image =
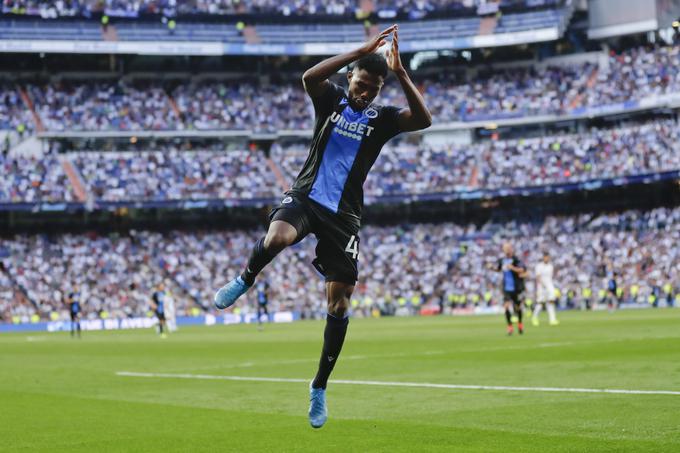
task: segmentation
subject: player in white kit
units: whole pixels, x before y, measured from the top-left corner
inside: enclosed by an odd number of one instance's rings
[[[556,318],[555,309],[555,297],[556,293],[553,281],[554,269],[549,253],[545,252],[543,255],[543,261],[537,264],[534,271],[536,292],[536,303],[532,318],[532,323],[535,327],[539,325],[539,321],[538,316],[544,304],[548,313],[549,321],[550,326],[559,324]]]

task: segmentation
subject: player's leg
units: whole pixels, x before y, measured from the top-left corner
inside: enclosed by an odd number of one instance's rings
[[[519,334],[523,334],[524,329],[523,324],[523,304],[520,298],[520,294],[515,292],[512,299],[514,311],[518,321],[518,330]]]
[[[245,271],[241,274],[241,278],[248,286],[252,286],[256,277],[273,259],[277,255],[287,247],[296,241],[298,233],[295,227],[286,221],[282,220],[274,220],[270,224],[266,235],[258,240],[254,246],[250,256]]]
[[[511,303],[512,303],[510,299],[506,297],[503,304],[504,311],[507,325],[507,331],[508,335],[512,335],[513,333],[512,313],[511,308]]]
[[[536,302],[535,305],[532,315],[532,325],[537,326],[540,324],[539,321],[539,315],[542,309],[544,303],[542,299],[543,298],[538,297]]]
[[[157,313],[158,323],[159,334],[161,337],[164,336],[164,319],[161,313]]]
[[[215,296],[215,306],[220,309],[227,308],[235,303],[238,298],[246,292],[252,286],[257,275],[261,272],[264,267],[272,261],[275,256],[288,246],[294,243],[298,235],[297,231],[293,225],[284,221],[276,220],[271,222],[267,234],[256,242],[251,252],[246,268],[242,274],[220,289]]]
[[[556,317],[556,300],[551,300],[553,301],[549,301],[546,305],[546,311],[548,312],[549,322],[550,325],[555,325],[559,324],[559,322]]]
[[[81,338],[81,329],[80,316],[78,313],[75,318],[77,334],[78,338]]]
[[[270,224],[266,235],[258,240],[253,248],[244,272],[219,290],[215,295],[214,302],[216,307],[220,309],[227,308],[235,303],[238,298],[246,292],[252,286],[257,275],[273,260],[275,256],[287,247],[303,239],[309,231],[307,216],[304,207],[300,201],[288,195],[279,207],[272,211]]]
[[[349,320],[348,313],[350,299],[354,286],[340,282],[326,282],[328,310],[324,332],[324,340],[316,376],[310,386],[310,399],[309,418],[311,426],[318,429],[327,421],[327,411],[325,397],[325,391],[329,377],[340,355],[346,334]]]
[[[327,313],[322,351],[316,375],[310,386],[310,404],[308,416],[312,427],[319,428],[324,424],[327,418],[325,395],[327,382],[341,352],[348,326],[348,313],[351,297],[358,274],[357,266],[359,251],[358,225],[347,223],[335,217],[328,216],[323,212],[314,212],[315,226],[314,231],[319,239],[316,249],[316,258],[313,263],[317,270],[326,277]]]
[[[328,311],[324,333],[324,343],[317,373],[312,385],[315,388],[326,388],[328,379],[334,367],[343,345],[348,325],[348,312],[351,295],[355,286],[340,282],[330,282],[326,283]]]
[[[70,336],[73,337],[74,337],[75,333],[75,315],[72,311],[71,315],[70,332]]]

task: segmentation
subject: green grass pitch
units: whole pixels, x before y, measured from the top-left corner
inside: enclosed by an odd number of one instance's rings
[[[322,322],[268,325],[262,333],[252,325],[184,328],[163,341],[152,331],[85,332],[82,340],[71,340],[67,333],[0,334],[0,451],[98,451],[163,452],[226,451],[405,452],[424,451],[511,452],[680,451],[680,395],[618,394],[389,387],[330,383],[328,394],[330,419],[321,430],[313,430],[307,423],[308,391],[305,382],[262,382],[119,376],[118,371],[157,373],[285,378],[312,378],[320,350],[323,326]],[[344,349],[332,379],[507,386],[680,391],[680,310],[656,310],[562,314],[560,327],[528,327],[526,335],[506,338],[502,316],[380,319],[352,320]]]

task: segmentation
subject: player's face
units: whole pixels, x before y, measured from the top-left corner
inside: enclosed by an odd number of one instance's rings
[[[550,259],[550,256],[548,255],[544,255],[543,258],[544,263],[549,263]]]
[[[512,245],[511,245],[508,243],[504,243],[502,247],[504,254],[508,257],[512,256],[513,250]]]
[[[349,87],[348,92],[350,106],[356,110],[363,110],[377,97],[383,84],[383,78],[378,75],[372,74],[363,69],[359,69],[358,71],[348,72]]]

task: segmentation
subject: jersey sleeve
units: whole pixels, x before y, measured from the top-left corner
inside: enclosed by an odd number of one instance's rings
[[[329,85],[325,92],[321,95],[316,97],[311,97],[317,118],[330,115],[339,101],[345,94],[343,89],[335,83],[329,81]]]
[[[385,142],[389,140],[404,131],[402,131],[399,126],[398,121],[399,114],[402,109],[397,107],[391,106],[383,107],[381,114],[381,125],[380,129],[384,136],[383,138]]]

